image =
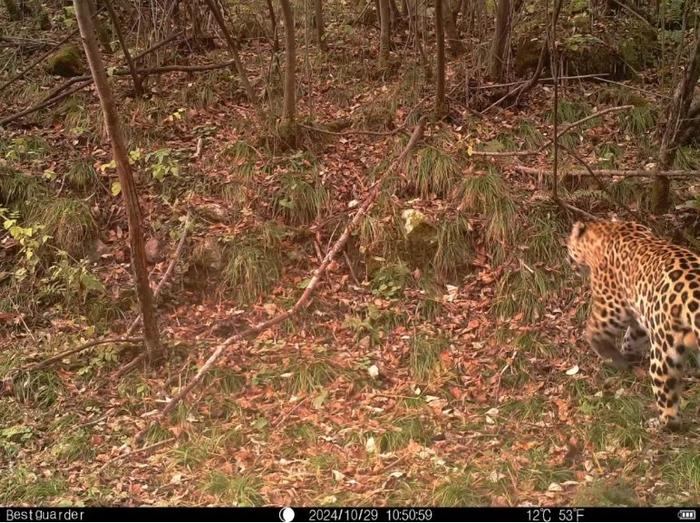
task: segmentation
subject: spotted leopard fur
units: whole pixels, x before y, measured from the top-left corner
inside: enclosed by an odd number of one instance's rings
[[[604,359],[611,359],[617,367],[626,367],[641,360],[650,347],[650,359],[649,370],[655,397],[660,413],[658,420],[661,426],[674,430],[680,427],[680,415],[679,410],[682,378],[685,370],[699,366],[698,341],[700,337],[700,256],[654,235],[650,229],[636,223],[620,221],[598,221],[585,224],[579,222],[574,224],[567,245],[572,263],[589,271],[592,296],[591,311],[586,328],[586,339],[594,350]],[[614,343],[624,331],[624,335],[621,351]]]

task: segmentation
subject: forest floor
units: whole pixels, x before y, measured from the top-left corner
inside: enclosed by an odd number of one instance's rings
[[[484,119],[463,108],[453,91],[451,120],[428,125],[420,162],[438,149],[458,162],[445,168],[447,189],[420,179],[420,169],[405,170],[344,255],[333,264],[309,310],[252,340],[232,344],[202,387],[185,400],[168,421],[148,431],[142,448],[133,439],[208,357],[212,348],[232,331],[267,318],[295,303],[308,277],[377,172],[405,143],[406,133],[392,131],[408,117],[408,133],[416,120],[411,112],[431,90],[414,70],[377,75],[374,55],[356,41],[337,42],[327,54],[302,55],[300,111],[309,127],[347,119],[353,128],[387,134],[320,133],[304,127],[303,152],[282,150],[260,138],[271,131],[250,123],[254,113],[231,87],[232,73],[162,76],[151,99],[132,100],[125,79],[113,83],[132,147],[148,235],[162,244],[151,268],[157,282],[168,264],[189,210],[195,223],[177,271],[160,302],[159,319],[169,357],[161,367],[116,375],[134,353],[117,345],[102,346],[45,369],[18,374],[11,394],[0,397],[0,504],[173,505],[652,505],[700,503],[700,387],[689,386],[682,406],[688,428],[676,434],[650,432],[644,425],[655,414],[650,384],[643,371],[621,372],[601,364],[581,340],[589,293],[566,265],[563,242],[572,220],[550,202],[547,182],[515,172],[515,163],[549,169],[550,153],[528,157],[471,157],[467,150],[534,150],[551,133],[549,87],[538,87],[521,107],[492,110]],[[6,164],[65,193],[63,177],[78,160],[92,165],[97,187],[84,195],[99,226],[100,246],[88,269],[101,283],[93,293],[75,294],[75,280],[54,291],[54,300],[29,313],[21,312],[22,296],[11,297],[17,306],[3,313],[2,374],[101,335],[121,335],[135,315],[124,218],[95,98],[90,91],[41,116],[43,125],[12,128],[1,144]],[[597,166],[637,166],[651,155],[615,112],[580,127],[569,144]],[[405,209],[418,209],[450,240],[441,247],[455,250],[442,277],[385,246],[397,239]],[[615,104],[607,84],[572,82],[561,93],[569,122]],[[620,211],[593,188],[572,183],[561,190],[577,204],[599,215]],[[469,206],[466,179],[498,180],[493,199]],[[633,209],[639,208],[646,180],[618,181],[610,187]],[[244,53],[248,64],[266,72],[262,49]],[[457,219],[467,224],[454,238],[443,226]],[[449,85],[458,85],[459,66],[451,62]],[[464,209],[455,204],[454,192],[460,192]],[[636,131],[649,136],[649,124]]]

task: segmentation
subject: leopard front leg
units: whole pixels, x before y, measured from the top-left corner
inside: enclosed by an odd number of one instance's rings
[[[594,303],[587,323],[585,336],[590,345],[601,358],[605,360],[611,360],[614,366],[621,369],[629,369],[630,365],[628,361],[620,352],[616,346],[616,341],[624,328],[628,322],[628,318],[616,318],[610,313],[614,309],[598,303]]]

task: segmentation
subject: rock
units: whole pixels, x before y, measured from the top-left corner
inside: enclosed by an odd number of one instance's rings
[[[437,232],[436,228],[423,213],[415,209],[408,209],[402,212],[402,217],[404,221],[403,230],[406,241],[406,260],[415,266],[420,266],[430,261],[433,257],[437,248]]]
[[[156,263],[162,259],[161,244],[157,238],[150,238],[145,245],[145,251],[146,259],[148,263]]]
[[[82,54],[75,45],[67,45],[62,47],[49,57],[46,68],[48,73],[68,78],[82,75],[84,69],[83,64],[83,59]]]

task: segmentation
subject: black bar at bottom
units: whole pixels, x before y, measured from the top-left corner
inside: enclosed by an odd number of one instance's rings
[[[696,522],[700,512],[699,507],[629,508],[607,508],[523,507],[509,508],[367,507],[274,507],[248,508],[139,507],[1,507],[0,512],[0,522],[99,522],[128,521],[132,523],[141,522],[222,522],[226,521],[277,522],[450,522],[464,521],[549,523],[554,522],[576,523],[583,522]]]

